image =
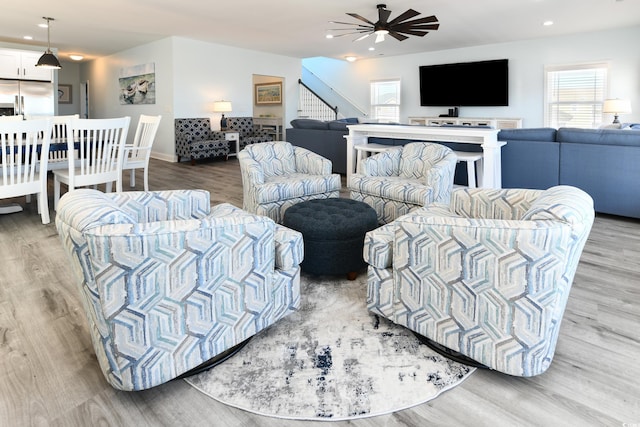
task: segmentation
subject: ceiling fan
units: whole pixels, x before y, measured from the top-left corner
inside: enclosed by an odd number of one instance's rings
[[[436,30],[440,27],[435,15],[411,20],[421,14],[411,8],[390,21],[388,20],[392,12],[387,9],[385,4],[378,4],[378,21],[374,23],[367,19],[355,13],[346,13],[350,16],[364,22],[366,24],[358,24],[343,22],[330,21],[330,23],[346,25],[350,25],[352,28],[343,28],[333,29],[336,31],[350,31],[350,32],[337,35],[336,37],[352,34],[362,34],[353,41],[361,40],[373,34],[377,35],[376,36],[375,44],[384,41],[387,34],[400,41],[407,39],[409,35],[418,36],[422,37],[428,33],[428,30]]]

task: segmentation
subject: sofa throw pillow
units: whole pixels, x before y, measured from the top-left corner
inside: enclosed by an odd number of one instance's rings
[[[312,119],[295,119],[290,122],[293,128],[300,129],[328,130],[329,128],[328,123],[323,121]]]
[[[331,130],[346,131],[348,130],[347,125],[349,123],[338,120],[334,120],[336,121],[332,121],[328,122],[328,128]]]

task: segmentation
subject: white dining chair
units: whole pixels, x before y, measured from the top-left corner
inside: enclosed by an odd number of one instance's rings
[[[1,150],[0,157],[0,168],[1,172],[0,183],[0,199],[12,198],[20,196],[29,196],[33,194],[37,195],[38,212],[40,213],[43,224],[48,224],[50,220],[47,191],[47,176],[46,172],[52,125],[50,118],[24,121],[1,121],[0,126],[0,145]]]
[[[67,185],[69,192],[79,187],[94,186],[101,184],[106,184],[106,192],[112,192],[112,182],[116,181],[116,191],[122,192],[121,166],[126,139],[130,121],[130,116],[120,118],[106,119],[73,119],[67,125],[67,135],[74,135],[75,141],[67,139],[69,160],[69,169],[54,170],[54,209],[57,209],[60,193],[61,182]],[[79,153],[76,160],[76,152]],[[77,160],[79,166],[75,166]]]
[[[67,124],[72,120],[79,119],[79,114],[71,115],[56,116],[52,117],[52,133],[51,140],[52,148],[49,153],[48,170],[68,169],[68,151],[67,140],[68,136],[67,131]],[[58,149],[60,146],[55,144],[64,144],[64,149]],[[74,158],[78,158],[78,152]]]
[[[125,144],[122,166],[123,173],[126,169],[130,171],[130,187],[135,187],[135,169],[143,168],[144,184],[144,190],[149,192],[148,179],[148,167],[152,147],[159,125],[162,115],[155,116],[140,115],[138,123],[132,144]]]

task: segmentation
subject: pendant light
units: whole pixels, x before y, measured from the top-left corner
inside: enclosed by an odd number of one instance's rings
[[[47,40],[48,42],[47,49],[44,53],[39,59],[35,66],[38,67],[50,69],[60,69],[62,68],[57,58],[50,49],[50,21],[54,21],[54,18],[47,17],[43,17],[47,22]]]

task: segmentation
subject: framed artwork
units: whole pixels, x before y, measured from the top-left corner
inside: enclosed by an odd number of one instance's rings
[[[119,87],[120,91],[119,98],[121,105],[146,104],[156,104],[155,77],[155,63],[148,63],[121,69],[119,75]]]
[[[275,82],[271,83],[265,83],[255,84],[255,105],[274,105],[282,103],[282,82]]]
[[[72,85],[68,84],[58,84],[58,103],[61,104],[71,104],[72,102]]]

